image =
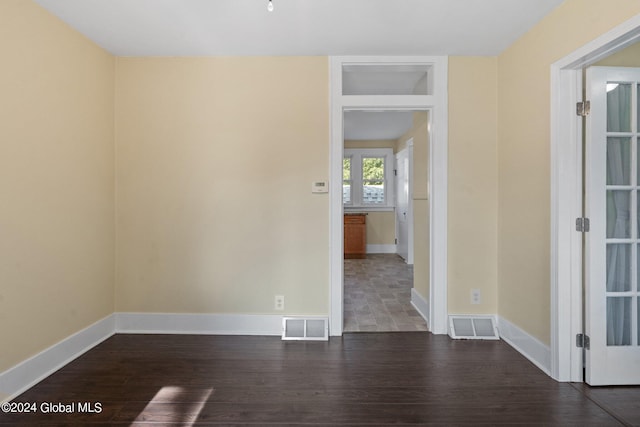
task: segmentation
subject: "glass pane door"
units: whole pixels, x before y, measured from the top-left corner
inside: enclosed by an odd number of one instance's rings
[[[640,228],[639,224],[640,198],[640,151],[638,145],[639,92],[640,68],[591,67],[587,71],[587,96],[591,103],[591,112],[586,121],[586,187],[585,197],[587,214],[591,222],[591,230],[585,234],[585,331],[590,339],[590,348],[585,351],[586,382],[593,385],[640,384],[640,317],[638,313],[640,298]]]
[[[637,91],[636,83],[606,81],[606,202],[607,206],[606,217],[606,342],[607,346],[629,346],[638,344],[637,324],[637,299],[632,298],[638,290],[638,221],[638,174],[637,137],[635,132],[637,125],[633,112],[632,96],[634,89]]]

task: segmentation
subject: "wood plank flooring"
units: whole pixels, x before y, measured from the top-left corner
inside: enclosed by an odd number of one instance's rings
[[[544,425],[606,426],[640,425],[640,389],[635,387],[590,389],[586,386],[556,383],[505,343],[498,341],[454,341],[445,336],[435,336],[425,332],[349,334],[323,342],[283,342],[277,337],[200,336],[188,335],[115,335],[41,382],[13,402],[35,402],[39,409],[35,414],[0,414],[0,425],[122,425],[147,426],[170,425],[308,425],[321,426],[372,425]],[[75,404],[74,413],[43,413],[40,407],[45,402]],[[78,402],[101,403],[101,413],[78,413]],[[615,390],[609,397],[616,405],[605,405],[607,390]]]

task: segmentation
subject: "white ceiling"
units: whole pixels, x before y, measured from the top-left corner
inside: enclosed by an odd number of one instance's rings
[[[564,0],[273,0],[275,11],[267,12],[267,0],[34,0],[114,55],[125,56],[203,56],[226,55],[497,55]]]
[[[233,55],[497,55],[564,0],[273,0],[275,11],[267,12],[267,0],[33,0],[45,8],[112,54],[120,56],[204,56]],[[345,115],[345,139],[396,139],[411,127],[412,112],[350,112]],[[383,71],[378,75],[360,76],[351,85],[354,93],[393,86]],[[416,76],[410,76],[409,92],[423,73],[412,70]],[[349,85],[349,75],[345,75],[345,84]]]

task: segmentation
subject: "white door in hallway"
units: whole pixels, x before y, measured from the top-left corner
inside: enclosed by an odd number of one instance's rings
[[[640,69],[632,68],[592,67],[587,70],[586,90],[591,109],[586,121],[585,203],[586,215],[590,220],[590,230],[585,233],[585,332],[589,339],[589,347],[586,351],[585,370],[587,384],[596,385],[640,384],[640,223],[640,153],[638,128],[640,119],[639,96]]]
[[[396,214],[397,234],[397,253],[409,264],[413,264],[412,224],[411,183],[411,152],[412,148],[410,144],[408,147],[400,151],[396,155],[396,205],[395,210]]]

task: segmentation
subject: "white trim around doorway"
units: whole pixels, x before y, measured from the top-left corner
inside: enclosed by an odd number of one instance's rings
[[[330,178],[330,318],[329,327],[331,336],[341,336],[343,331],[343,225],[342,176],[343,136],[343,112],[351,110],[367,111],[382,110],[429,111],[430,142],[429,147],[429,177],[430,243],[430,294],[423,296],[429,303],[428,324],[431,332],[435,334],[447,334],[447,206],[448,152],[448,56],[430,57],[382,57],[356,56],[351,57],[330,57],[330,65]],[[342,96],[342,65],[347,64],[429,64],[432,95],[394,95]]]
[[[637,15],[551,65],[551,246],[550,250],[551,312],[551,376],[558,381],[583,382],[582,349],[575,347],[575,335],[582,332],[582,239],[580,233],[575,231],[575,218],[582,216],[582,165],[581,122],[575,113],[576,103],[582,98],[582,69],[640,40],[640,15]]]

